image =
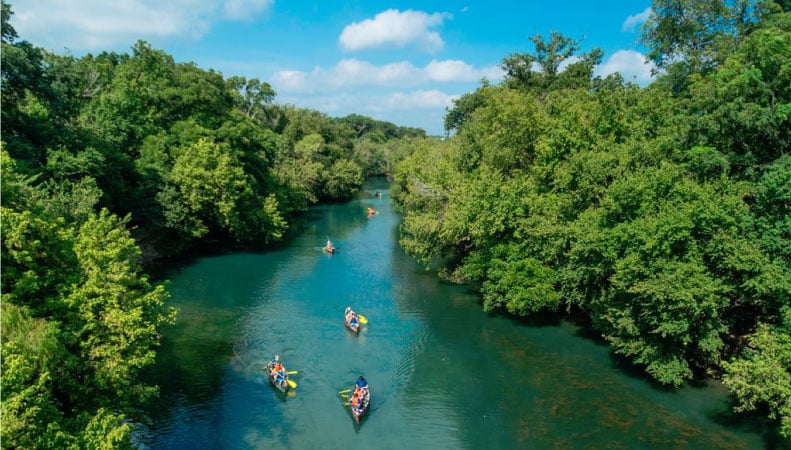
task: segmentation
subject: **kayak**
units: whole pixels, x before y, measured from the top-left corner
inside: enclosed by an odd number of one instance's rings
[[[344,322],[347,328],[351,331],[356,334],[359,334],[360,324],[359,320],[354,323],[351,323],[349,319],[348,321],[345,317]]]
[[[351,401],[349,404],[350,406],[350,410],[355,421],[358,423],[362,420],[363,416],[368,412],[370,405],[370,394],[369,389],[362,389],[363,394],[361,400],[361,404],[357,407],[351,405]]]
[[[272,371],[273,363],[271,362],[264,367],[264,371],[267,372],[270,383],[276,388],[282,392],[286,393],[289,389],[288,376],[288,372],[283,369],[285,373],[284,377],[279,380],[276,373]]]
[[[344,312],[344,322],[347,328],[354,333],[357,334],[359,333],[360,325],[360,319],[359,315],[353,324],[350,319],[350,318],[353,311],[351,307],[347,306]]]

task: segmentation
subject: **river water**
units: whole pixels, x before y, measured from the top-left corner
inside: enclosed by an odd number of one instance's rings
[[[399,217],[393,210],[386,181],[373,181],[351,202],[312,208],[308,219],[295,226],[286,242],[273,249],[206,253],[172,263],[159,274],[169,280],[170,303],[179,308],[178,323],[166,330],[157,364],[147,376],[162,388],[160,399],[150,406],[152,421],[139,436],[141,447],[153,449],[394,449],[651,449],[655,448],[736,449],[791,448],[763,419],[732,414],[727,392],[716,382],[670,390],[653,385],[642,373],[613,357],[607,345],[581,327],[553,317],[526,322],[484,312],[471,288],[445,283],[403,253],[397,244]],[[348,389],[361,373],[369,380],[372,396],[371,409],[360,425],[354,422],[338,391]],[[260,369],[277,352],[299,386],[289,396],[274,390]],[[357,337],[344,328],[343,311],[348,304],[370,321]],[[339,250],[332,256],[321,252],[328,236]],[[364,211],[369,205],[381,213],[368,219]]]

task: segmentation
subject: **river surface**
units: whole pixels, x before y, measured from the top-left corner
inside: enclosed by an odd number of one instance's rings
[[[775,429],[759,418],[733,415],[727,393],[717,382],[668,390],[652,384],[642,373],[613,357],[607,345],[582,328],[560,319],[546,318],[531,323],[483,312],[474,290],[444,282],[404,254],[398,245],[399,215],[393,210],[386,181],[373,181],[351,202],[312,208],[308,219],[296,225],[286,242],[273,249],[206,253],[173,263],[159,274],[169,280],[170,303],[179,308],[178,323],[165,331],[159,359],[148,377],[162,388],[160,398],[151,408],[152,423],[139,436],[141,447],[153,449],[551,449],[655,448],[734,449],[791,448],[788,442],[778,438]],[[350,388],[361,373],[369,380],[372,396],[371,409],[361,424],[355,424],[338,391]],[[288,395],[275,391],[260,368],[277,353],[299,386]],[[343,326],[343,311],[348,304],[370,321],[357,337]],[[339,250],[332,256],[321,252],[328,236]],[[381,213],[368,219],[364,211],[369,205]]]

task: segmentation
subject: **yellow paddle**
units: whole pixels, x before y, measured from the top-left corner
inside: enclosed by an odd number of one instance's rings
[[[366,324],[368,323],[368,319],[364,316],[360,314],[358,314],[358,317],[361,324]]]
[[[290,375],[298,374],[298,371],[294,370],[292,371],[291,371],[286,372]]]
[[[292,389],[297,387],[297,383],[292,380],[287,380],[288,385],[292,388]]]
[[[351,392],[351,389],[347,389],[339,391],[339,394]]]

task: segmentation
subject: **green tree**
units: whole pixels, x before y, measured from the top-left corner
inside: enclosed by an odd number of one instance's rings
[[[578,56],[576,54],[580,48],[579,42],[553,30],[547,40],[540,34],[529,37],[535,48],[535,54],[514,53],[503,59],[500,66],[505,71],[504,84],[510,88],[525,89],[541,96],[548,91],[572,87],[586,87],[590,84],[594,66],[598,64],[603,56],[603,52],[597,48]],[[560,68],[563,63],[570,64],[561,72]]]
[[[234,76],[227,79],[226,83],[233,93],[236,106],[248,118],[266,123],[267,118],[266,113],[267,108],[275,98],[276,94],[269,83],[262,82],[256,78],[248,79],[244,77]]]
[[[2,30],[0,35],[2,38],[2,42],[8,44],[12,43],[18,36],[16,31],[10,23],[10,18],[13,13],[10,5],[7,2],[3,1],[0,4],[0,23]]]
[[[557,276],[554,270],[535,258],[529,257],[521,246],[512,242],[496,245],[489,251],[474,252],[466,259],[462,272],[466,274],[476,273],[482,276],[473,278],[482,280],[481,293],[483,297],[484,310],[488,311],[498,308],[503,308],[510,313],[520,316],[526,316],[542,310],[554,311],[560,304],[560,294],[555,288]]]
[[[363,180],[363,175],[362,168],[354,162],[346,159],[339,159],[323,174],[324,184],[324,197],[334,200],[347,200],[361,187]]]
[[[56,322],[41,318],[33,319],[27,307],[14,305],[4,298],[2,305],[2,381],[3,398],[2,405],[2,415],[3,419],[0,436],[4,448],[65,448],[74,441],[67,433],[58,432],[63,425],[63,414],[58,408],[58,400],[52,391],[52,384],[58,381],[59,367],[67,361],[68,353],[60,337],[60,330]]]
[[[146,277],[140,275],[141,269],[139,263],[140,251],[124,226],[129,220],[116,218],[105,209],[82,225],[74,243],[74,250],[81,272],[81,278],[66,299],[66,303],[77,312],[79,318],[70,330],[79,344],[81,358],[86,361],[97,389],[110,394],[122,403],[147,399],[155,389],[138,383],[137,377],[141,369],[153,363],[159,339],[158,331],[164,325],[173,321],[175,312],[163,306],[168,296],[163,285],[150,286]]]
[[[169,180],[176,188],[179,196],[189,212],[188,215],[197,219],[199,226],[186,228],[195,238],[204,236],[211,230],[228,230],[238,222],[239,212],[236,207],[242,196],[251,194],[250,186],[241,164],[237,161],[227,149],[211,141],[202,139],[176,158]],[[175,223],[170,226],[181,226]]]
[[[688,117],[691,126],[688,136],[690,146],[700,145],[714,148],[726,158],[730,174],[741,178],[753,177],[760,172],[756,169],[791,151],[791,135],[788,130],[791,126],[791,69],[791,14],[782,14],[773,22],[786,25],[761,27],[746,38],[742,46],[710,75],[691,78]]]
[[[648,58],[655,63],[658,68],[666,70],[677,90],[685,89],[687,77],[692,74],[710,72],[722,63],[740,44],[743,39],[764,16],[776,10],[771,1],[733,0],[724,1],[714,0],[653,0],[652,12],[642,29],[640,41],[649,48]]]
[[[486,90],[488,86],[488,81],[471,93],[465,93],[460,97],[453,100],[453,107],[447,108],[447,112],[444,119],[444,128],[447,133],[454,130],[460,130],[463,125],[468,121],[474,111],[485,103]],[[507,64],[515,66],[510,70],[514,71],[518,70],[516,61]],[[515,77],[520,77],[515,73],[508,76]]]
[[[88,211],[97,198],[91,185],[33,185],[34,178],[21,176],[14,162],[4,150],[2,156],[2,258],[3,272],[2,295],[2,424],[0,428],[4,446],[11,448],[89,448],[110,443],[116,448],[131,448],[130,427],[122,412],[134,412],[140,401],[155,393],[156,389],[140,382],[138,376],[141,369],[152,363],[162,326],[172,322],[174,312],[164,306],[166,294],[163,286],[151,286],[140,270],[138,249],[125,227],[127,222],[104,211],[98,215]]]
[[[760,324],[754,333],[748,336],[748,343],[741,358],[735,358],[729,362],[723,362],[725,373],[723,381],[735,395],[738,401],[735,411],[749,411],[764,407],[768,408],[770,418],[779,421],[781,434],[791,438],[791,308],[786,307],[784,313],[784,322],[782,326],[771,326],[767,324]]]

